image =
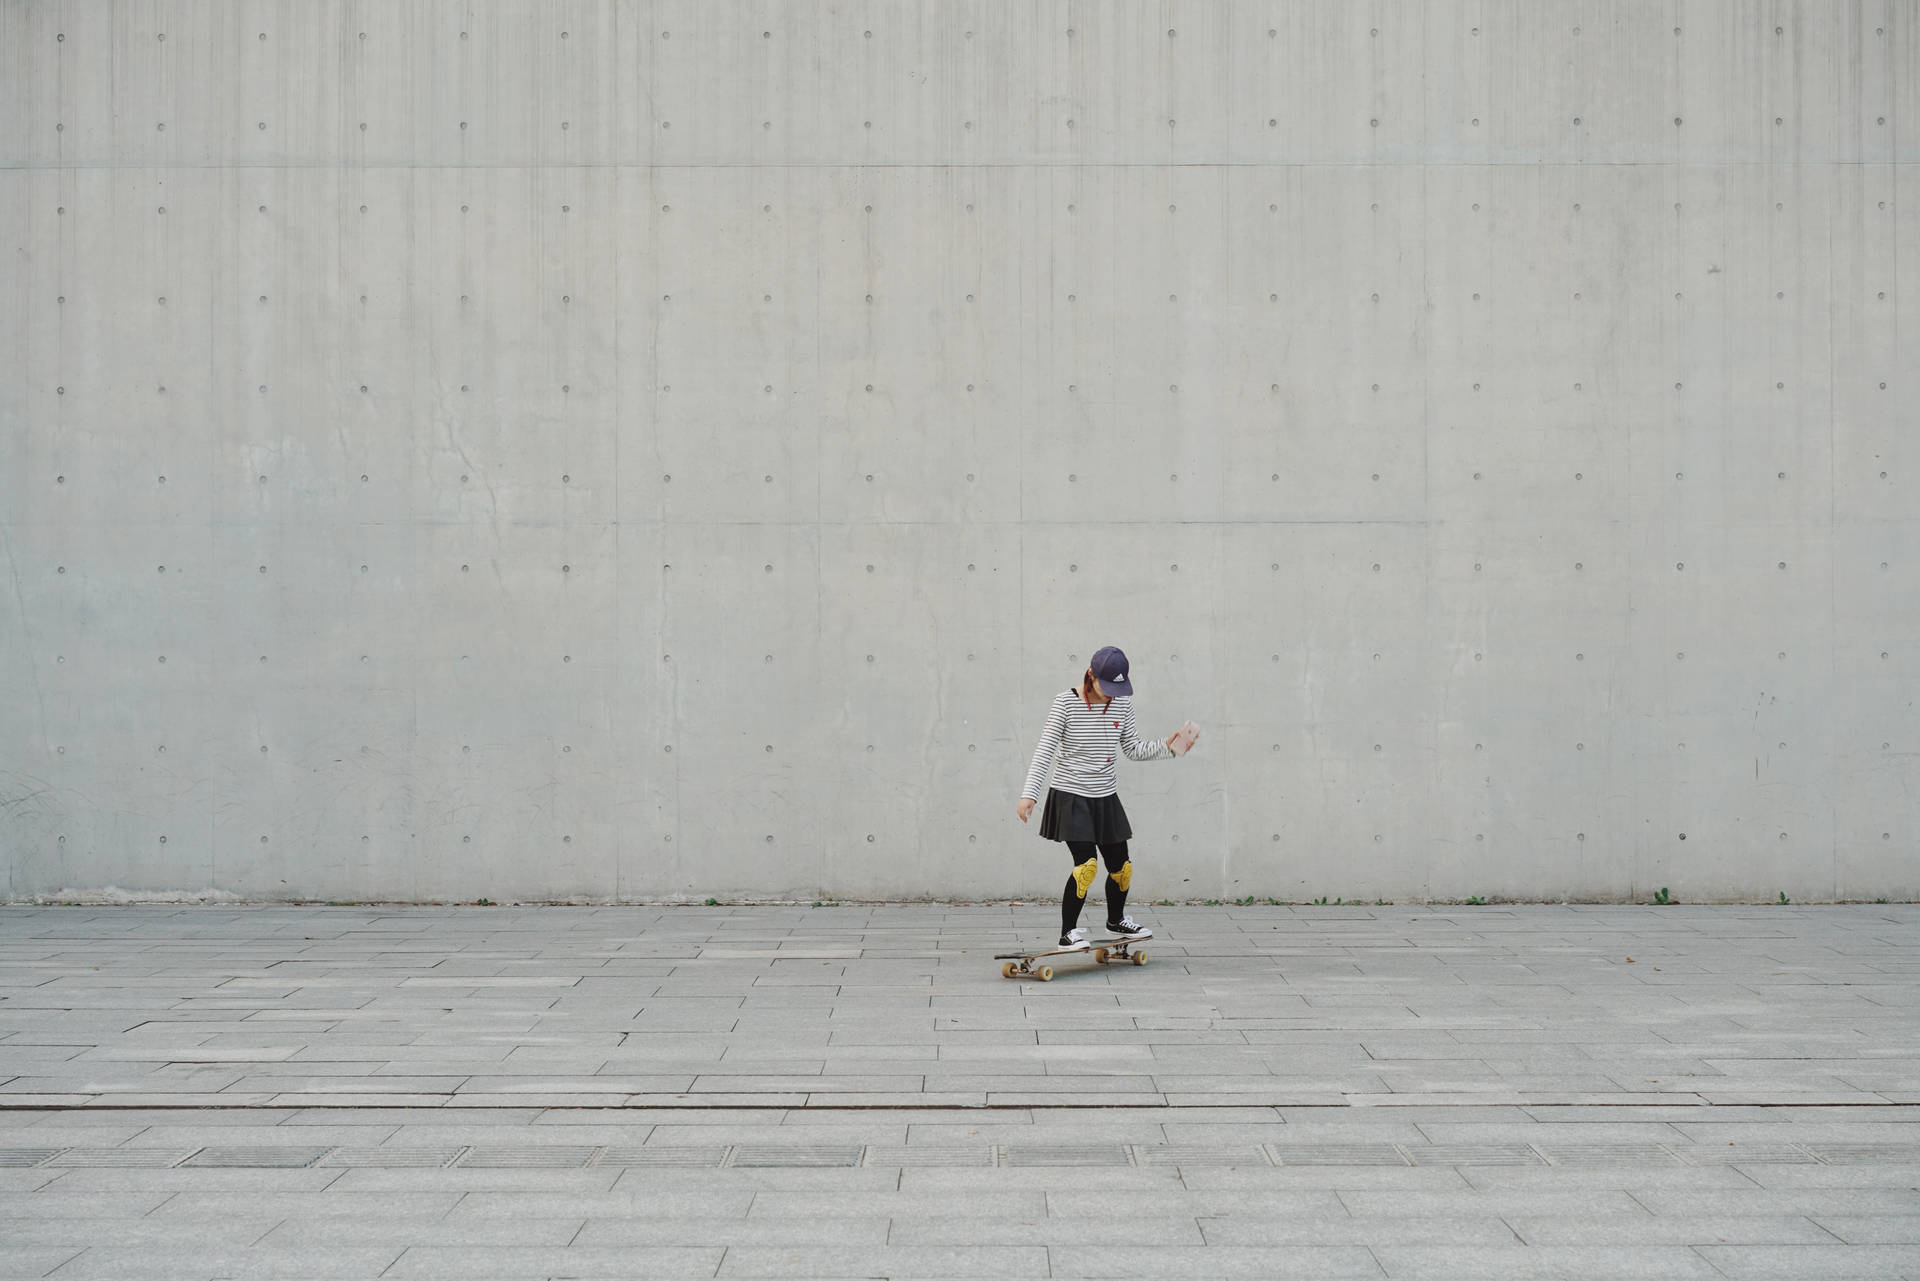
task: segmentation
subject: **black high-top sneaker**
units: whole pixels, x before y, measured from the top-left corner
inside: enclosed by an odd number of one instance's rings
[[[1060,949],[1083,950],[1089,948],[1088,936],[1084,928],[1076,927],[1070,931],[1060,936],[1058,945]]]

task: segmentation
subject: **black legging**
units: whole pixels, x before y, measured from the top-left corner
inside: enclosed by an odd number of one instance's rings
[[[1076,867],[1094,858],[1097,851],[1104,859],[1108,874],[1105,886],[1108,922],[1116,925],[1124,915],[1127,892],[1116,884],[1114,877],[1128,862],[1128,844],[1124,841],[1097,845],[1090,841],[1067,841],[1067,846]],[[1062,904],[1062,935],[1070,932],[1077,924],[1084,901],[1075,877],[1070,873],[1065,885]]]

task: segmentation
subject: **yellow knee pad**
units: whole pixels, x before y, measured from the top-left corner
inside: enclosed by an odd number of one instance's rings
[[[1131,860],[1126,860],[1120,869],[1110,874],[1115,887],[1124,892],[1129,891],[1132,869]]]
[[[1075,866],[1072,874],[1078,897],[1084,899],[1097,873],[1098,864],[1096,859],[1090,859]]]

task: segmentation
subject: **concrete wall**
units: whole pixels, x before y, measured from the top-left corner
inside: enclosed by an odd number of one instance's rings
[[[1920,358],[1920,11],[1914,0],[1366,0],[782,3],[777,0],[3,0],[0,27],[0,847],[12,896],[104,887],[332,898],[1052,895],[1067,861],[1012,814],[1047,703],[1105,642],[1133,655],[1143,727],[1204,726],[1200,751],[1177,764],[1122,766],[1144,897],[1775,897],[1920,895],[1920,437],[1911,405]]]

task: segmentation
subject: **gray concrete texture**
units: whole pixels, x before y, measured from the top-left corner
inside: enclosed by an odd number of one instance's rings
[[[1192,1277],[1903,1279],[1920,1278],[1919,907],[1817,907],[1162,908],[1142,915],[1157,929],[1145,967],[1063,963],[1050,983],[1003,980],[990,955],[1052,929],[1050,907],[906,905],[867,907],[13,907],[0,909],[0,1276],[70,1278]]]
[[[1825,898],[1920,895],[1914,694],[1920,671],[1920,445],[1909,408],[1920,345],[1900,306],[1920,285],[1920,28],[1915,2],[782,4],[725,2],[4,3],[0,18],[0,843],[10,895],[107,888],[355,898],[989,897],[1052,893],[1063,863],[1012,812],[1047,704],[1106,642],[1133,656],[1145,732],[1202,724],[1200,751],[1175,765],[1121,768],[1147,895],[1319,897]]]

